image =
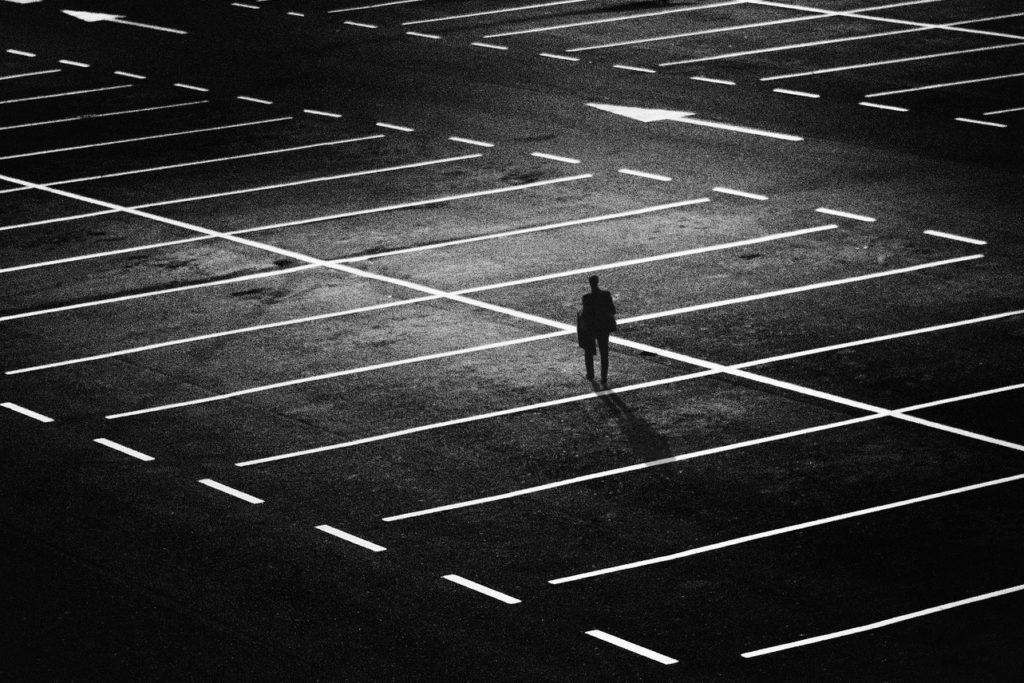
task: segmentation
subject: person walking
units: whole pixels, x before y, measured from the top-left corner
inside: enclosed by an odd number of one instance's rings
[[[607,387],[609,339],[609,334],[617,329],[615,318],[616,311],[611,293],[599,288],[599,277],[594,275],[589,278],[591,291],[582,297],[582,307],[577,316],[577,332],[579,346],[584,349],[585,355],[586,377],[590,380],[594,380],[594,354],[600,350],[601,385]]]

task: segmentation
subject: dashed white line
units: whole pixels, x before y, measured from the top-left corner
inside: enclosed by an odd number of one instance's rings
[[[257,10],[261,8],[257,5],[251,5],[243,3],[234,2],[230,4],[235,7],[250,9]]]
[[[32,58],[38,56],[34,53],[15,49],[7,49],[6,52],[14,55]]]
[[[252,504],[260,504],[265,502],[261,499],[223,484],[211,479],[202,479],[197,482]]]
[[[690,80],[724,85],[735,86],[736,82],[731,80],[716,78],[701,76],[691,76]],[[661,64],[658,66],[665,66],[665,64]]]
[[[538,56],[554,59],[573,62],[579,62],[580,58],[564,55],[545,52],[541,52]]]
[[[72,96],[134,87],[131,85],[118,85],[116,86],[110,86],[72,91],[67,92],[43,95],[0,101],[0,105],[17,103]]]
[[[104,438],[94,439],[94,442],[142,461],[154,461],[153,457],[133,449],[111,440]]]
[[[765,201],[769,198],[764,195],[747,192],[724,187],[714,187],[712,191],[720,193],[737,196],[760,201]]]
[[[495,147],[493,143],[485,142],[477,140],[461,137],[453,136],[447,139],[451,141],[482,147],[489,148]]]
[[[286,13],[288,16],[301,17],[305,17],[305,14],[303,13],[293,11],[289,11]]]
[[[342,118],[341,114],[334,113],[321,110],[309,109],[302,109],[303,113],[337,119]]]
[[[326,524],[317,525],[316,529],[374,552],[384,552],[386,548],[377,544],[348,533]]]
[[[1024,76],[1024,71],[1015,73],[981,78],[934,84],[909,88],[879,92],[870,94],[863,96],[866,98],[874,98],[920,91],[945,88],[1007,79],[1018,78]]]
[[[0,77],[0,80],[8,80],[43,75],[47,75],[55,73],[59,73],[63,70],[59,69],[50,69],[4,76]]]
[[[208,88],[193,85],[184,83],[173,83],[174,87],[196,91],[201,92],[209,92]]]
[[[657,73],[657,71],[653,69],[642,67],[638,67],[629,65],[617,64],[613,64],[613,68],[632,71],[636,72],[647,73]]]
[[[745,658],[751,658],[843,637],[881,628],[894,624],[952,609],[986,600],[1001,597],[1024,590],[1024,584],[991,592],[917,611],[864,625],[818,636],[803,639],[779,645],[746,652],[740,655]]]
[[[90,64],[71,60],[61,59],[57,62],[67,65],[82,68],[90,68]]]
[[[139,80],[146,80],[147,78],[146,76],[134,73],[121,71],[115,71],[114,74],[117,75],[134,79]]]
[[[578,159],[561,156],[539,152],[532,152],[531,155],[535,157],[572,164],[578,164],[582,161]]]
[[[377,122],[375,125],[378,127],[395,130],[403,132],[414,132],[413,128],[404,126],[381,122]]]
[[[237,96],[236,99],[260,104],[269,105],[273,104],[273,102],[268,100],[247,96]]]
[[[420,32],[412,31],[407,31],[406,35],[434,40],[440,40],[441,36],[440,35],[424,33]]]
[[[876,222],[875,218],[867,216],[822,207],[814,210],[819,213],[865,222]]]
[[[403,26],[449,21],[490,15],[523,11],[533,9],[539,9],[554,6],[579,3],[590,1],[588,0],[556,0],[552,2],[486,11],[440,17],[402,22]]]
[[[891,111],[902,112],[909,112],[908,108],[863,101],[858,103],[861,107],[862,106]]]
[[[948,239],[967,243],[980,246],[987,245],[986,241],[968,237],[961,236],[940,231],[934,230],[925,230],[924,233],[929,235]]]
[[[345,20],[343,23],[347,25],[363,28],[370,29],[377,29],[380,27],[378,25],[360,22],[349,20]]]
[[[1007,124],[995,122],[962,117],[958,117],[954,119],[959,122],[979,125],[1000,128],[1008,128]]]
[[[668,176],[630,169],[626,168],[622,168],[617,170],[621,174],[645,178],[664,182],[668,182],[672,180],[672,178]]]
[[[817,99],[821,97],[820,94],[802,91],[780,88],[774,88],[773,91],[777,93],[813,99]]]
[[[447,580],[507,604],[518,604],[522,601],[507,594],[506,594],[455,574],[449,574],[442,577]]]
[[[1,406],[10,410],[44,423],[55,422],[52,418],[12,402],[0,403]]]
[[[478,47],[485,48],[502,51],[505,51],[509,49],[508,46],[494,44],[490,43],[482,42],[472,42],[471,45]]]
[[[665,665],[677,664],[678,660],[672,658],[647,648],[610,634],[600,630],[595,629],[586,632],[586,634],[603,641],[644,657]]]

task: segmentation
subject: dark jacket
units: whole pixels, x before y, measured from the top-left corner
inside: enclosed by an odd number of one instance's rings
[[[580,321],[586,329],[587,334],[594,336],[606,335],[616,330],[617,326],[614,317],[616,312],[611,293],[603,290],[597,290],[582,296],[582,309],[580,317]]]

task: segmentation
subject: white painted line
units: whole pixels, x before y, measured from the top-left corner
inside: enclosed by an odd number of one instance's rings
[[[377,29],[380,27],[377,25],[347,20],[343,22],[344,24],[362,28],[371,29]]]
[[[5,226],[0,227],[0,232],[10,230],[51,224],[88,218],[103,215],[108,215],[118,212],[115,210],[103,210],[99,211],[61,217]]]
[[[268,100],[247,96],[237,96],[236,99],[260,104],[269,105],[273,104],[273,102]]]
[[[257,10],[261,8],[257,5],[252,5],[241,3],[236,2],[232,2],[231,5],[235,7]]]
[[[0,160],[5,160],[87,149],[172,137],[196,134],[215,131],[268,124],[292,120],[292,116],[285,116],[242,123],[226,125],[145,136],[60,148],[11,155],[0,157]]]
[[[14,55],[33,58],[37,56],[35,53],[28,52],[20,50],[14,49],[7,49],[6,52]]]
[[[830,516],[810,521],[748,535],[679,552],[555,579],[549,580],[550,584],[563,584],[677,560],[717,550],[820,526],[878,513],[1018,481],[1024,479],[1024,473],[956,488]]]
[[[306,15],[303,13],[293,11],[289,11],[286,13],[288,16],[303,17]]]
[[[0,101],[0,105],[64,97],[121,89],[134,87],[131,85],[119,85],[115,86],[109,86],[97,88],[79,90],[53,94],[43,95]]]
[[[522,603],[520,600],[511,596],[455,574],[451,574],[441,577],[447,580],[472,590],[510,605]]]
[[[60,73],[62,69],[49,69],[45,70],[23,73],[22,73],[0,77],[0,80],[8,80],[43,75],[47,75],[55,73]]]
[[[647,73],[657,73],[657,71],[653,69],[620,64],[613,64],[613,68],[638,72]]]
[[[186,167],[210,164],[243,159],[305,150],[328,146],[354,143],[384,138],[385,134],[375,134],[354,138],[350,138],[290,147],[274,149],[235,155],[165,165],[69,179],[47,183],[48,186],[55,186],[139,174],[155,172]]]
[[[570,56],[544,52],[538,54],[541,56],[547,58],[573,62],[579,62],[580,58]]]
[[[407,35],[429,39],[436,40],[441,40],[441,35],[423,33],[419,32],[411,31],[407,31],[406,34]]]
[[[55,422],[52,418],[14,403],[10,402],[5,402],[0,404],[3,407],[23,415],[44,423]]]
[[[320,116],[332,118],[342,118],[342,115],[336,113],[319,110],[311,109],[303,109],[303,112],[307,114]]]
[[[119,71],[114,71],[115,75],[131,78],[139,80],[146,80],[147,77],[145,76],[129,72]]]
[[[540,152],[532,152],[531,155],[535,157],[572,164],[577,164],[581,163],[581,160],[567,157],[554,155]]]
[[[527,190],[543,186],[592,178],[594,174],[581,174],[534,182],[454,195],[445,196],[392,205],[357,210],[257,227],[234,231],[226,234],[234,235],[309,224],[355,216],[394,211],[417,206],[423,206],[459,200]]]
[[[255,273],[248,275],[187,285],[83,302],[55,307],[5,315],[0,317],[0,322],[4,322],[43,315],[50,315],[80,309],[112,304],[136,299],[169,294],[196,289],[218,286],[288,274],[317,267],[309,264],[268,272]]]
[[[876,222],[875,218],[857,214],[821,207],[814,210],[819,213],[865,222]]]
[[[588,0],[556,0],[551,2],[494,10],[455,15],[426,19],[402,22],[403,26],[440,22],[498,14],[538,9],[554,6],[579,3],[590,1]]]
[[[483,37],[487,38],[514,36],[542,32],[558,31],[564,29],[608,23],[644,19],[650,17],[676,13],[703,10],[742,4],[744,0],[732,0],[724,2],[720,2],[694,7],[688,7],[650,12],[636,13],[626,17],[621,17],[587,21],[569,23],[488,35]]]
[[[1019,112],[1024,111],[1024,106],[1018,107],[992,111],[983,113],[982,116],[993,116],[1002,114]]]
[[[781,88],[774,88],[772,92],[789,95],[802,97],[806,98],[817,99],[821,97],[819,94],[802,91],[793,90]]]
[[[886,105],[877,103],[863,101],[858,103],[861,106],[870,107],[878,109],[900,112],[909,112],[908,108],[890,105]]]
[[[448,138],[448,140],[476,146],[490,148],[494,147],[493,143],[479,141],[477,140],[453,136]]]
[[[1001,393],[1016,391],[1024,389],[1024,383],[1020,383],[992,389],[979,391],[968,394],[942,399],[932,401],[899,409],[897,412],[903,413],[922,410],[930,408],[957,402],[995,395]]]
[[[747,198],[755,200],[764,201],[768,200],[767,196],[733,189],[724,187],[714,187],[713,190],[715,192]]]
[[[896,90],[873,93],[863,96],[866,98],[873,98],[936,89],[1000,80],[1016,78],[1024,76],[1024,72],[1009,74],[973,79],[941,83]]]
[[[472,42],[471,45],[478,47],[504,51],[510,49],[506,46],[500,45],[490,43],[480,42]]]
[[[827,634],[799,640],[779,645],[742,653],[742,657],[751,658],[843,637],[881,628],[898,623],[964,606],[970,604],[1007,595],[1024,590],[1024,584],[940,605],[868,624]]]
[[[391,1],[374,4],[355,7],[330,10],[326,13],[340,13],[381,8],[396,5],[409,4],[424,1],[422,0],[391,0]]]
[[[690,80],[733,86],[737,85],[735,81],[723,79],[700,76],[691,76]],[[659,66],[666,66],[666,64],[659,64]]]
[[[82,68],[90,68],[90,65],[86,63],[71,60],[59,59],[59,63],[71,66]]]
[[[999,128],[1006,128],[1009,127],[1005,124],[994,122],[961,117],[957,117],[955,120],[959,122],[967,123]]]
[[[202,479],[197,482],[252,504],[260,504],[264,502],[263,500],[233,488],[220,483],[211,479]]]
[[[105,438],[94,439],[95,443],[102,445],[142,461],[154,461],[153,457],[145,454],[121,444]]]
[[[600,630],[595,629],[586,632],[586,634],[603,641],[662,664],[668,665],[677,663],[679,661],[672,658]]]
[[[386,550],[386,548],[377,544],[371,542],[338,529],[329,525],[323,524],[316,527],[319,530],[374,552],[381,552]]]
[[[176,87],[195,91],[204,92],[209,92],[208,88],[182,83],[173,83],[174,87]]]
[[[36,269],[101,258],[172,246],[206,240],[214,238],[210,236],[200,236],[143,245],[101,252],[96,252],[46,261],[4,267],[0,268],[0,274]]]
[[[0,130],[6,130],[47,125],[70,122],[89,119],[109,117],[177,108],[210,103],[209,99],[190,102],[180,103],[135,109],[93,114],[87,114],[45,121],[39,121],[0,127]]]
[[[760,136],[788,141],[801,141],[804,139],[799,136],[730,124],[698,119],[691,117],[679,117],[676,122],[695,125]]]
[[[980,246],[987,245],[986,241],[973,238],[965,237],[952,234],[935,230],[925,230],[924,233],[925,234],[948,239],[967,243]]]
[[[413,128],[381,122],[377,122],[375,125],[378,127],[389,129],[396,130],[403,132],[414,132]]]
[[[667,176],[651,173],[626,168],[622,168],[617,171],[622,174],[640,177],[664,182],[668,182],[672,180],[672,178]]]
[[[174,199],[134,206],[130,208],[143,209],[178,204],[266,191],[349,178],[389,173],[391,172],[459,162],[482,157],[480,153],[443,158],[386,167],[376,168],[286,182],[268,185]]]

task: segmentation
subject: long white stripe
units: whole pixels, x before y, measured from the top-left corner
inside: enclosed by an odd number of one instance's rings
[[[985,116],[991,116],[1009,113],[1013,113],[1017,112],[1024,111],[1024,106],[1020,107],[1016,107],[1005,109],[985,112],[981,115]]]
[[[493,598],[507,604],[518,604],[522,601],[511,596],[455,574],[449,574],[442,577],[447,580]]]
[[[0,101],[0,105],[18,103],[71,96],[120,89],[130,88],[134,86],[130,84],[123,84],[125,85],[110,86],[98,88],[86,89],[46,95],[36,96]]]
[[[863,215],[821,207],[814,210],[819,213],[856,220],[863,222],[876,222],[875,218]]]
[[[987,241],[952,234],[935,230],[925,230],[924,233],[929,235],[967,243],[974,245],[981,246],[986,245]]]
[[[338,529],[329,525],[323,524],[316,527],[319,530],[331,535],[372,551],[375,552],[382,552],[387,549],[384,547]]]
[[[1007,595],[1024,590],[1024,583],[1013,587],[991,592],[965,599],[944,604],[872,623],[827,634],[799,640],[779,645],[742,653],[742,657],[751,658],[860,633],[963,606],[974,603]]]
[[[106,438],[94,439],[94,442],[142,461],[154,461],[153,457]]]
[[[707,127],[760,136],[789,141],[802,141],[804,138],[795,135],[776,132],[736,125],[699,119],[692,117],[678,118],[676,122],[687,124]]]
[[[16,272],[54,266],[83,261],[114,256],[189,243],[213,239],[213,236],[196,236],[198,237],[185,238],[158,243],[154,243],[102,252],[98,252],[40,262],[11,266],[0,268],[0,274]]]
[[[8,409],[41,422],[47,423],[54,422],[52,418],[32,410],[11,402],[2,402],[0,406]]]
[[[381,8],[395,5],[410,4],[424,1],[422,0],[391,0],[391,1],[379,3],[348,8],[343,8],[330,10],[326,13],[341,13],[364,10]]]
[[[209,103],[209,99],[190,102],[180,103],[135,109],[93,114],[88,114],[51,120],[26,123],[0,127],[0,131],[7,130],[48,125],[90,119],[116,116],[139,113],[190,106],[201,104]]]
[[[981,78],[935,84],[869,94],[863,97],[867,98],[881,97],[898,94],[951,87],[1007,79],[1016,78],[1024,76],[1024,72],[1019,72],[1015,73]]]
[[[630,16],[587,21],[569,23],[495,34],[486,35],[485,38],[491,38],[521,35],[542,32],[558,31],[563,29],[609,23],[644,19],[649,17],[675,13],[696,11],[743,4],[744,0],[730,0],[730,1],[714,3],[695,7],[689,7],[632,14]]]
[[[549,584],[563,584],[677,560],[729,547],[816,527],[943,498],[1018,481],[1024,479],[1024,473],[1011,476],[956,488],[830,516],[823,518],[744,536],[675,553],[549,580]]]
[[[573,4],[591,1],[589,0],[556,0],[551,2],[508,8],[457,15],[402,22],[402,26],[449,21],[498,14],[530,10],[562,5]]]
[[[117,213],[117,210],[104,210],[55,218],[39,220],[25,223],[16,224],[5,226],[0,226],[0,232],[11,230],[70,221]],[[21,187],[16,189],[22,190],[26,190],[30,188]]]
[[[992,389],[979,391],[968,394],[942,399],[935,400],[928,402],[914,405],[895,411],[901,413],[926,409],[951,403],[974,399],[1024,389],[1024,383],[1020,383]]]
[[[145,136],[60,148],[3,156],[0,160],[6,160],[86,149],[173,137],[244,127],[262,125],[294,119],[290,116],[269,119],[197,129]]]
[[[197,482],[252,504],[260,504],[264,502],[263,500],[223,484],[211,479],[202,479]]]
[[[41,75],[46,75],[60,72],[63,70],[59,69],[51,69],[17,74],[0,77],[0,80],[8,80]]]
[[[600,630],[594,629],[585,632],[586,634],[613,645],[665,665],[675,664],[679,661],[662,654]]]
[[[483,157],[480,153],[463,155],[405,164],[310,178],[268,185],[194,196],[132,206],[136,209],[147,209],[151,208],[244,194],[267,191],[303,185],[364,176],[388,173],[397,171],[458,162]]]

